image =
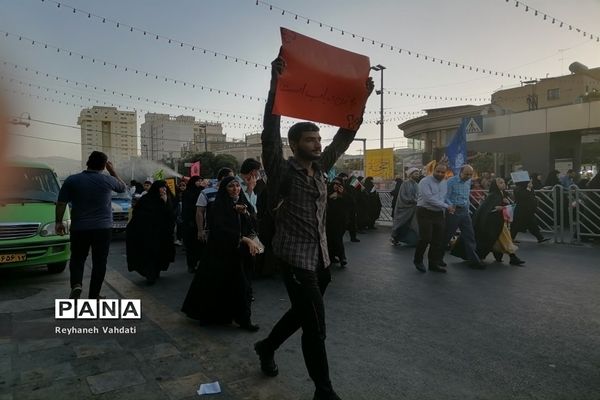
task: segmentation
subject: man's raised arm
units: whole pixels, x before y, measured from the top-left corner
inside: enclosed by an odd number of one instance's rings
[[[277,82],[283,70],[285,64],[283,59],[279,57],[272,62],[272,66],[270,88],[264,114],[263,123],[263,131],[261,136],[262,146],[262,162],[269,181],[275,178],[281,171],[281,165],[284,160],[281,136],[280,131],[280,121],[281,117],[272,113],[275,97]]]

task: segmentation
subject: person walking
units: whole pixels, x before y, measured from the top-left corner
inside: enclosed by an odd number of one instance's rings
[[[331,189],[327,199],[326,224],[326,230],[329,254],[331,263],[338,261],[343,268],[347,265],[347,261],[343,239],[347,224],[348,216],[348,198],[344,190],[343,182],[339,178],[335,178],[331,183]]]
[[[131,221],[127,224],[126,237],[126,250],[128,271],[136,271],[147,279],[148,284],[152,285],[160,276],[160,272],[167,270],[170,263],[174,261],[175,253],[175,245],[173,241],[173,233],[176,221],[175,210],[173,206],[173,195],[164,180],[156,180],[151,186],[146,195],[139,200],[134,207]]]
[[[424,254],[428,247],[428,264],[429,270],[435,272],[446,273],[446,269],[441,266],[442,261],[445,229],[444,214],[447,210],[450,213],[454,212],[454,206],[449,205],[445,201],[447,190],[447,185],[445,179],[447,168],[446,164],[437,164],[432,175],[426,177],[421,180],[418,185],[419,189],[416,212],[419,231],[419,240],[416,247],[414,257],[414,264],[417,270],[421,272],[427,272],[423,262]]]
[[[516,255],[517,246],[513,242],[506,221],[503,208],[510,204],[506,192],[506,184],[503,178],[497,178],[492,180],[488,195],[482,203],[475,213],[473,220],[475,235],[477,242],[477,252],[479,257],[483,260],[492,251],[497,262],[501,262],[504,254],[509,254],[511,265],[521,265],[526,263]]]
[[[272,114],[278,80],[284,69],[285,61],[279,56],[272,64],[271,84],[263,121],[262,144],[263,163],[268,177],[267,183],[270,197],[270,205],[275,211],[275,235],[273,239],[273,251],[279,262],[292,308],[276,323],[268,337],[256,343],[254,347],[259,357],[262,371],[269,376],[277,376],[278,368],[274,360],[274,353],[289,337],[302,327],[302,351],[308,372],[315,385],[314,400],[333,400],[340,399],[334,390],[329,375],[329,369],[325,345],[326,329],[323,295],[331,279],[325,225],[325,214],[327,202],[326,174],[353,141],[356,131],[340,128],[329,145],[322,152],[319,128],[312,122],[295,123],[288,131],[288,141],[294,155],[286,160],[283,156],[280,128],[280,116]],[[366,82],[369,96],[375,86],[370,78]]]
[[[464,248],[464,258],[470,261],[469,267],[477,269],[486,269],[485,263],[481,261],[476,251],[476,242],[471,218],[469,213],[471,181],[474,171],[470,165],[466,165],[461,168],[459,175],[454,176],[447,181],[447,193],[444,201],[450,206],[454,208],[454,212],[450,212],[446,215],[445,226],[445,234],[444,247],[448,246],[458,227],[460,230],[460,243]],[[446,265],[443,261],[441,264]]]
[[[538,204],[538,200],[533,189],[533,184],[530,180],[523,182],[517,182],[514,191],[515,203],[514,218],[510,226],[511,236],[514,242],[518,233],[528,231],[534,235],[538,242],[541,243],[548,241],[550,239],[544,237],[541,233],[536,218],[536,212]]]
[[[205,265],[197,271],[187,293],[181,309],[187,316],[205,323],[230,324],[233,320],[243,329],[255,333],[260,327],[251,322],[251,305],[243,269],[243,252],[248,251],[253,257],[261,250],[256,242],[251,239],[255,234],[249,221],[248,203],[240,198],[241,185],[232,175],[222,179],[215,199],[207,215],[209,229]]]
[[[393,219],[393,226],[390,241],[394,246],[402,242],[413,247],[418,241],[418,225],[416,216],[418,193],[418,184],[421,174],[418,168],[413,167],[408,169],[407,174],[407,178],[400,186],[397,197]]]
[[[191,177],[188,182],[186,190],[182,194],[181,207],[183,242],[185,248],[187,269],[189,273],[195,273],[200,257],[201,244],[198,240],[198,231],[196,223],[196,203],[200,194],[203,189],[201,185],[202,181],[201,177],[196,175]]]
[[[71,227],[70,231],[71,255],[69,266],[71,291],[69,299],[78,299],[81,295],[85,262],[91,247],[92,257],[92,269],[88,297],[93,300],[101,297],[100,292],[104,280],[112,230],[112,213],[111,202],[112,192],[123,193],[127,188],[125,183],[117,174],[113,165],[108,159],[106,154],[98,151],[92,151],[87,161],[87,170],[77,174],[69,176],[64,182],[59,193],[55,213],[56,232],[60,235],[67,234],[63,219],[67,204],[71,203]],[[109,175],[102,173],[106,169]]]

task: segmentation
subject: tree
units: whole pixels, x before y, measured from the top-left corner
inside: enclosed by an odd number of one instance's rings
[[[234,156],[227,154],[219,154],[214,157],[213,165],[214,177],[221,168],[226,167],[231,168],[236,174],[239,168],[237,160]]]
[[[234,172],[238,172],[238,163],[234,156],[227,154],[222,154],[216,155],[211,152],[203,152],[201,153],[195,153],[189,154],[184,157],[179,165],[179,173],[185,175],[189,175],[189,167],[185,167],[183,163],[194,163],[199,161],[201,165],[201,176],[205,178],[215,178],[220,168],[225,167],[231,168]]]

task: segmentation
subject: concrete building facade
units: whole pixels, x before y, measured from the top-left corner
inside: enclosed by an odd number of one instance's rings
[[[225,142],[223,148],[221,149],[214,150],[213,153],[218,154],[228,154],[234,156],[239,163],[248,158],[254,158],[262,162],[262,149],[261,134],[258,133],[247,135],[244,141],[236,142]],[[283,154],[286,159],[292,155],[291,149],[289,146],[286,138],[282,138],[283,144]]]
[[[404,133],[406,138],[424,140],[424,162],[444,156],[446,146],[456,132],[463,118],[483,116],[482,132],[467,134],[467,150],[472,153],[494,153],[495,172],[506,175],[516,168],[539,172],[545,175],[554,168],[564,173],[569,167],[578,170],[581,164],[583,145],[600,139],[600,101],[591,101],[589,94],[600,90],[600,68],[589,69],[577,62],[569,66],[573,74],[526,83],[521,87],[498,91],[493,94],[491,104],[476,106],[461,106],[427,110],[427,115],[404,122],[398,126]],[[501,161],[498,165],[496,155]]]
[[[222,132],[222,125],[218,124],[196,121],[195,117],[182,115],[173,117],[167,114],[147,113],[144,117],[144,122],[141,126],[141,146],[142,158],[156,161],[178,159],[182,157],[182,152],[193,151],[203,152],[205,143],[211,144],[225,142],[226,137]],[[207,150],[211,152],[211,147]]]
[[[90,153],[95,150],[105,152],[108,156],[109,160],[117,162],[127,160],[138,155],[137,136],[137,116],[135,111],[121,111],[114,107],[108,107],[94,106],[81,110],[77,123],[81,128],[81,152],[82,166],[85,167],[85,163]]]

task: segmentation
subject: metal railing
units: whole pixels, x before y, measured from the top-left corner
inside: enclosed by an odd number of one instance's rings
[[[580,189],[574,185],[568,190],[558,185],[551,188],[547,188],[535,191],[538,202],[536,213],[537,221],[541,231],[552,235],[555,243],[576,243],[586,238],[600,237],[600,190],[592,189]],[[379,222],[389,222],[393,220],[391,213],[392,205],[392,196],[389,190],[378,191],[382,206]],[[474,213],[488,194],[486,190],[472,190],[470,194],[470,212]],[[512,196],[512,190],[506,191]],[[513,203],[512,197],[508,198]]]

